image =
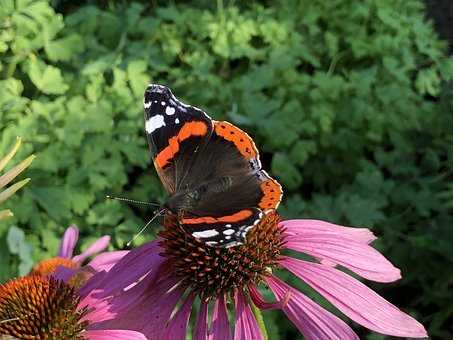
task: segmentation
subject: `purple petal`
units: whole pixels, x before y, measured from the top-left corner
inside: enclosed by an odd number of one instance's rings
[[[281,259],[281,264],[303,280],[322,295],[347,316],[358,323],[370,329],[383,334],[404,337],[422,338],[427,337],[427,333],[422,325],[414,319],[400,310],[396,307],[388,302],[359,281],[340,271],[324,265],[286,257]]]
[[[87,258],[106,249],[108,247],[110,240],[110,236],[104,236],[98,239],[92,244],[83,252],[79,255],[73,257],[73,261],[78,262],[76,263],[81,263]]]
[[[160,266],[164,260],[159,254],[162,250],[158,244],[159,241],[154,241],[145,244],[137,248],[132,250],[125,256],[109,271],[105,277],[105,284],[102,292],[97,293],[99,298],[100,298],[109,296],[121,291],[133,284],[146,275],[148,279],[155,278]]]
[[[126,255],[130,252],[128,251],[111,251],[113,252],[108,252],[102,253],[98,255],[91,261],[86,265],[90,267],[92,268],[97,272],[104,271],[108,272],[114,265]]]
[[[248,287],[249,289],[250,297],[255,305],[260,309],[263,310],[282,309],[290,299],[290,295],[289,290],[287,293],[284,298],[284,299],[276,301],[277,302],[266,302],[256,286],[252,284],[251,283]]]
[[[264,340],[263,335],[254,315],[249,305],[246,300],[244,295],[242,291],[237,291],[235,295],[236,320],[235,327],[234,340]]]
[[[61,266],[57,266],[52,274],[49,274],[53,277],[58,280],[61,280],[67,283],[72,277],[76,272],[76,270],[65,267],[60,265]]]
[[[90,325],[108,320],[112,320],[116,317],[116,313],[110,309],[110,302],[107,300],[102,300],[95,299],[90,295],[81,300],[78,306],[78,309],[87,308],[91,311],[82,318],[83,321],[88,321]]]
[[[221,295],[216,301],[213,314],[210,334],[209,339],[213,340],[220,339],[230,340],[232,338],[230,326],[228,318],[228,313],[225,301],[224,295]]]
[[[85,297],[91,294],[92,295],[97,292],[102,291],[103,287],[103,283],[107,273],[108,272],[102,271],[96,273],[87,280],[83,286],[79,288],[78,292],[78,296]]]
[[[141,333],[135,331],[123,330],[91,330],[83,333],[84,339],[91,340],[109,340],[113,339],[122,340],[147,340],[147,338]]]
[[[208,303],[203,301],[202,300],[201,304],[197,319],[196,324],[194,328],[193,339],[196,340],[208,340],[207,327],[208,317],[207,319],[208,309]]]
[[[171,317],[173,311],[178,302],[182,297],[184,290],[179,287],[175,287],[178,278],[164,278],[156,283],[154,280],[150,282],[146,277],[133,287],[115,297],[110,301],[111,305],[111,310],[116,313],[116,319],[96,324],[91,326],[95,329],[111,329],[115,328],[136,330],[141,332],[150,339],[161,339],[167,322]]]
[[[309,236],[313,234],[318,235],[324,234],[337,235],[354,241],[368,244],[375,240],[376,236],[367,228],[360,228],[346,227],[342,226],[319,220],[305,219],[299,219],[295,220],[289,220],[283,221],[280,225],[286,229],[284,234],[291,235]]]
[[[186,337],[187,328],[192,307],[194,299],[194,295],[189,295],[189,296],[184,303],[180,309],[175,315],[168,323],[163,336],[163,339],[184,340]]]
[[[340,319],[320,306],[315,303],[295,289],[275,277],[267,277],[266,282],[275,295],[277,299],[282,299],[289,289],[291,293],[291,298],[286,305],[282,309],[289,319],[292,321],[307,340],[359,340],[359,338],[349,326]]]
[[[367,244],[354,241],[339,235],[329,234],[331,235],[323,234],[319,235],[312,234],[303,236],[299,235],[285,237],[286,244],[284,246],[290,249],[302,252],[323,260],[327,260],[329,264],[332,262],[347,268],[361,276],[367,279],[379,282],[391,282],[401,278],[400,270],[392,265],[385,257],[376,250]]]
[[[67,258],[71,258],[73,254],[74,249],[78,240],[79,234],[79,233],[78,229],[76,225],[70,225],[66,230],[62,238],[58,254],[59,257]]]

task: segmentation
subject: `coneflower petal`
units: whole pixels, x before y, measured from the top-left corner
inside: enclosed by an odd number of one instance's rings
[[[186,337],[187,328],[194,299],[194,297],[191,293],[186,299],[182,306],[166,326],[164,334],[163,339],[184,340]]]
[[[324,265],[286,257],[281,259],[281,264],[296,275],[322,295],[347,316],[358,323],[374,331],[385,334],[403,337],[415,337],[413,338],[427,337],[427,334],[423,326],[414,319],[397,308],[359,281],[340,271]]]
[[[145,319],[145,326],[142,332],[151,339],[162,339],[162,335],[166,324],[170,318],[173,311],[180,300],[184,292],[181,288],[177,287],[169,290],[154,289],[152,295],[144,297],[140,305],[134,309],[135,316],[136,315],[140,314],[140,317]],[[149,307],[150,303],[154,306]]]
[[[219,339],[230,340],[232,337],[230,325],[228,318],[228,313],[225,301],[224,295],[222,293],[217,299],[214,306],[210,335],[209,339],[212,340]]]
[[[288,291],[284,298],[282,300],[278,300],[274,302],[266,302],[264,299],[256,286],[252,284],[251,283],[248,287],[250,295],[250,297],[255,305],[260,309],[263,310],[282,309],[287,302],[289,301],[290,297],[290,292]]]
[[[74,225],[70,225],[66,230],[62,238],[58,254],[58,257],[69,258],[71,258],[75,247],[79,237],[79,233],[78,228]]]
[[[158,254],[163,250],[158,246],[158,241],[154,241],[145,244],[137,248],[132,250],[125,256],[119,260],[116,264],[108,273],[105,277],[105,281],[106,283],[102,292],[98,292],[98,296],[99,298],[111,296],[118,292],[120,292],[135,283],[146,275],[149,280],[157,278],[157,273],[165,258]]]
[[[122,251],[114,251],[102,253],[98,255],[91,261],[86,265],[92,268],[97,272],[104,271],[108,272],[117,262],[129,253],[129,251],[126,250]]]
[[[306,236],[305,235],[317,234],[318,235],[322,233],[327,234],[339,235],[346,238],[359,242],[368,244],[375,240],[376,236],[367,228],[361,228],[347,227],[334,224],[325,221],[308,219],[297,219],[293,220],[282,221],[280,225],[286,229],[286,234],[289,235],[293,234]]]
[[[265,340],[263,335],[256,319],[242,291],[237,290],[235,294],[235,311],[236,317],[234,339],[237,340]]]
[[[382,254],[367,244],[357,242],[349,239],[338,234],[316,234],[314,233],[310,235],[298,236],[289,236],[285,237],[285,247],[294,250],[302,252],[323,260],[327,260],[334,263],[342,266],[369,280],[380,282],[391,282],[401,278],[400,270],[392,265]]]
[[[147,340],[147,338],[141,333],[135,331],[125,330],[90,330],[92,331],[87,331],[83,333],[85,339],[92,340],[109,340],[113,339],[120,340]]]
[[[100,238],[99,238],[84,251],[79,255],[73,257],[73,261],[80,263],[81,263],[87,258],[95,254],[104,250],[108,247],[110,240],[110,236],[104,236]]]
[[[307,340],[359,340],[359,338],[349,326],[340,319],[334,315],[315,303],[298,291],[275,277],[266,277],[266,282],[275,295],[277,299],[282,299],[289,289],[291,294],[291,298],[288,302],[282,309],[287,316],[295,325]]]
[[[194,328],[193,339],[196,340],[208,340],[208,324],[207,326],[208,320],[208,303],[206,302],[201,302],[200,310],[197,317],[196,324]]]

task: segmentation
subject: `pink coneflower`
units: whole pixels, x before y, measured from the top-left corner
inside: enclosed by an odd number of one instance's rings
[[[42,260],[34,266],[31,272],[32,275],[41,275],[45,276],[53,273],[57,270],[58,266],[60,270],[66,269],[69,271],[74,271],[78,270],[86,259],[93,255],[99,254],[90,262],[86,265],[95,271],[106,270],[110,269],[115,263],[127,253],[127,251],[119,251],[100,253],[107,248],[110,241],[110,236],[103,236],[98,239],[79,255],[73,256],[73,253],[79,237],[79,233],[78,229],[75,225],[71,225],[66,230],[61,240],[58,255],[53,258]]]
[[[47,339],[106,340],[114,339],[131,340],[146,340],[145,336],[139,332],[128,330],[109,329],[101,330],[92,330],[91,325],[110,316],[104,312],[102,305],[88,297],[80,295],[74,287],[50,276],[31,275],[12,280],[0,286],[0,338],[28,339],[43,340]]]
[[[307,339],[359,339],[353,330],[342,320],[315,303],[311,299],[278,278],[278,269],[286,269],[305,282],[352,320],[376,332],[395,336],[420,338],[428,336],[424,327],[414,319],[391,304],[360,282],[336,267],[341,266],[366,279],[379,282],[391,282],[400,278],[400,271],[368,244],[375,239],[370,230],[344,227],[317,220],[293,220],[281,222],[277,212],[270,212],[248,233],[246,244],[228,248],[208,247],[179,228],[175,218],[166,217],[165,228],[160,234],[160,239],[133,250],[115,265],[106,276],[104,281],[110,284],[94,295],[101,299],[112,295],[110,311],[118,316],[113,320],[102,322],[95,326],[99,330],[112,325],[140,331],[150,339],[184,339],[192,310],[194,305],[200,305],[194,328],[193,339],[265,339],[253,312],[254,305],[260,309],[280,308]],[[272,303],[265,301],[261,294],[261,289],[271,289],[276,301]],[[302,260],[292,257],[287,250],[308,254],[311,260]],[[234,310],[235,320],[230,322],[228,310]]]

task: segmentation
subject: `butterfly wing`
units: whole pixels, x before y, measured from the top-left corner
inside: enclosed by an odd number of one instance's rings
[[[157,172],[165,188],[169,194],[175,193],[181,186],[180,180],[189,173],[190,168],[196,161],[197,152],[209,139],[212,133],[213,125],[211,118],[200,109],[185,104],[178,100],[167,87],[153,84],[146,89],[144,98],[145,120],[145,129],[152,158]]]
[[[249,135],[231,123],[217,120],[214,124],[214,130],[199,156],[197,161],[191,169],[191,175],[186,180],[188,187],[195,188],[202,183],[215,183],[216,179],[229,178],[229,186],[224,190],[207,190],[191,213],[193,215],[181,221],[186,230],[190,230],[193,236],[198,238],[210,245],[226,247],[244,243],[247,232],[261,220],[263,213],[278,207],[282,196],[282,189],[278,182],[272,178],[262,169],[258,151],[253,141]],[[197,182],[191,182],[194,178]]]
[[[208,245],[227,247],[244,243],[247,232],[260,221],[264,213],[272,209],[276,209],[281,200],[282,192],[281,186],[262,169],[258,151],[250,136],[229,122],[215,122],[202,110],[185,104],[178,100],[167,87],[159,85],[151,85],[146,89],[144,102],[145,112],[145,128],[153,161],[157,172],[165,188],[170,195],[205,185],[208,189],[195,206],[179,221],[183,228]],[[229,186],[221,190],[214,190],[212,186],[223,179],[228,179]]]

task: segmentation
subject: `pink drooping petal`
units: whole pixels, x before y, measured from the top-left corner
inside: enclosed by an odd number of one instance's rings
[[[105,271],[107,272],[120,260],[130,252],[128,251],[111,251],[113,252],[108,252],[102,253],[98,255],[91,261],[86,265],[90,267],[92,268],[97,272],[101,271]]]
[[[263,310],[282,309],[290,299],[290,292],[288,291],[284,298],[284,299],[276,301],[277,302],[266,302],[256,286],[253,284],[248,285],[250,296],[253,302],[259,309]]]
[[[287,257],[281,259],[281,264],[300,278],[317,291],[347,316],[358,323],[366,327],[379,333],[402,337],[425,338],[427,334],[424,328],[420,323],[391,304],[361,282],[342,272],[333,268],[320,264],[308,262]]]
[[[287,316],[295,325],[307,340],[359,340],[359,338],[349,326],[340,319],[317,304],[292,287],[275,277],[267,277],[266,281],[268,285],[273,292],[277,299],[282,299],[289,289],[291,292],[291,298],[288,302],[282,309]]]
[[[376,236],[367,228],[360,228],[346,227],[342,226],[319,220],[305,219],[298,219],[294,220],[289,220],[283,221],[280,225],[286,229],[284,234],[293,235],[309,236],[313,234],[320,235],[320,234],[337,235],[354,241],[368,244],[375,240]]]
[[[148,279],[152,278],[156,278],[156,274],[160,266],[164,260],[159,254],[162,250],[158,244],[158,241],[152,241],[130,251],[127,255],[120,259],[116,265],[109,271],[105,277],[105,283],[102,292],[98,292],[98,297],[100,298],[109,296],[121,291],[130,286],[146,275]]]
[[[232,337],[230,326],[228,318],[228,313],[225,301],[224,294],[218,297],[215,303],[214,308],[209,339],[211,340],[220,339],[230,340]]]
[[[57,266],[51,276],[58,280],[61,280],[65,282],[68,282],[76,272],[76,270],[75,269],[71,269],[60,265],[61,266]]]
[[[84,251],[79,255],[73,257],[73,261],[78,262],[76,263],[81,263],[86,259],[91,256],[104,250],[108,247],[110,240],[110,236],[104,236],[100,238],[99,238]]]
[[[236,317],[234,339],[237,340],[265,340],[263,335],[256,319],[249,305],[246,300],[244,295],[242,291],[238,290],[235,294],[235,310]]]
[[[59,257],[67,258],[71,258],[79,236],[79,232],[77,226],[73,225],[70,225],[66,230],[62,238],[58,254]]]
[[[142,332],[150,339],[162,339],[162,335],[165,328],[165,324],[167,323],[177,303],[182,297],[184,290],[179,287],[170,290],[162,294],[156,290],[151,296],[151,298],[142,303],[142,311],[149,313],[148,317],[148,321]],[[156,305],[151,308],[149,306],[149,301],[155,301]]]
[[[111,310],[109,300],[101,300],[95,299],[90,295],[87,296],[80,301],[78,308],[80,309],[85,308],[89,309],[89,313],[85,315],[82,319],[82,321],[88,321],[90,326],[95,324],[112,320],[116,317],[117,313]]]
[[[197,317],[196,324],[194,328],[193,336],[193,340],[208,340],[208,325],[207,327],[208,320],[207,315],[208,317],[208,303],[203,301],[201,303],[199,312]]]
[[[82,298],[87,296],[90,295],[93,297],[97,292],[102,291],[103,287],[104,287],[103,283],[105,278],[107,274],[107,272],[103,271],[99,271],[89,278],[82,287],[80,287],[78,291],[78,295],[82,297]]]
[[[182,306],[174,316],[169,322],[166,327],[163,337],[163,339],[182,340],[186,338],[187,327],[188,325],[194,299],[194,295],[189,295],[188,297]]]
[[[369,245],[364,243],[357,242],[341,236],[332,234],[330,235],[324,234],[318,235],[313,234],[302,237],[299,235],[287,236],[285,239],[286,243],[284,247],[294,250],[306,253],[317,258],[338,264],[350,270],[367,279],[379,282],[391,282],[401,278],[400,270],[392,265],[383,255]]]
[[[170,319],[173,311],[182,297],[184,290],[177,286],[178,278],[168,276],[159,280],[150,280],[146,277],[136,285],[120,294],[109,301],[111,305],[111,310],[117,313],[115,319],[93,325],[93,329],[112,329],[114,328],[127,329],[139,331],[150,339],[162,339],[163,334],[167,323]]]
[[[141,333],[135,331],[125,330],[91,330],[83,333],[84,339],[89,340],[109,340],[113,339],[120,340],[147,340],[147,338]]]

